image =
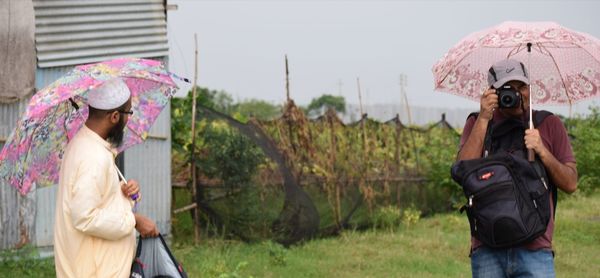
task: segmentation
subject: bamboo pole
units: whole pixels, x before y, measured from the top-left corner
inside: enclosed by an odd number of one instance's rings
[[[286,86],[286,97],[287,101],[284,109],[285,109],[284,113],[288,113],[288,116],[291,116],[286,119],[286,122],[288,130],[289,142],[292,149],[294,155],[298,154],[297,153],[297,149],[294,143],[293,136],[293,126],[292,120],[293,122],[293,117],[290,117],[293,115],[293,111],[291,108],[290,88],[289,75],[289,70],[287,54],[285,56],[285,64]]]
[[[335,221],[338,228],[341,228],[341,195],[339,182],[336,177],[335,168],[336,155],[337,143],[335,131],[335,125],[333,116],[336,115],[333,109],[329,107],[329,109],[326,113],[326,117],[330,132],[330,137],[329,168],[329,174],[327,178],[330,188],[332,185],[335,189],[335,198],[334,211]]]
[[[365,121],[366,119],[362,117],[364,117],[363,106],[360,82],[358,76],[357,79],[357,88],[359,100],[359,107],[360,111],[362,135],[363,143],[363,148],[365,152],[364,154],[366,158],[366,140]]]
[[[405,107],[407,112],[407,117],[409,126],[412,125],[412,118],[411,114],[410,107],[405,89],[405,87],[407,84],[407,78],[405,74],[401,74],[400,77],[401,94],[404,100]]]
[[[193,87],[192,92],[192,123],[191,130],[192,134],[191,155],[191,166],[192,192],[192,200],[194,203],[198,203],[196,192],[197,194],[197,177],[196,172],[195,145],[196,133],[195,129],[196,121],[196,111],[197,85],[198,63],[198,52],[197,35],[195,32],[194,36],[195,46],[195,62]],[[194,243],[198,244],[200,240],[199,217],[198,207],[197,206],[193,208],[194,226]]]
[[[366,132],[366,117],[364,117],[362,101],[361,87],[359,78],[357,76],[357,88],[359,100],[359,105],[361,116],[361,130],[362,130],[361,134],[363,146],[363,155],[362,153],[363,161],[363,166],[361,170],[361,179],[360,183],[362,185],[364,192],[364,196],[366,200],[368,205],[369,213],[373,212],[372,211],[372,194],[371,189],[368,185],[366,181],[367,177],[368,161],[368,146]]]
[[[404,100],[406,109],[407,109],[407,114],[409,125],[410,126],[408,127],[412,126],[412,119],[410,109],[410,105],[408,101],[407,95],[405,89],[406,84],[407,86],[407,78],[405,74],[401,74],[400,77],[400,84],[401,94]],[[420,165],[419,152],[416,145],[416,142],[413,130],[409,128],[409,132],[410,132],[411,138],[413,145],[413,149],[415,153],[416,165],[416,169],[418,174],[420,171]]]
[[[289,73],[288,62],[287,53],[285,56],[285,65],[286,83],[286,97],[288,104],[290,100],[290,95],[289,78]]]
[[[181,208],[177,209],[174,210],[173,213],[176,214],[187,211],[193,209],[197,208],[197,204],[196,203],[192,203],[192,204],[185,206]]]

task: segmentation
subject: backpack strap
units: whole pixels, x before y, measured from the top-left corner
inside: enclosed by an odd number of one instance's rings
[[[142,244],[142,239],[140,235],[138,238],[138,240],[137,245],[135,258],[139,258],[141,254]]]
[[[554,114],[550,112],[545,110],[540,110],[535,112],[533,116],[534,118],[534,125],[536,128],[540,126],[545,119],[549,116],[553,115]],[[550,188],[552,191],[552,200],[554,207],[554,215],[555,217],[558,198],[558,192],[557,188],[554,184],[549,181],[547,181],[549,184]],[[541,171],[536,168],[536,172],[537,170],[539,175]]]
[[[549,116],[553,115],[554,114],[550,112],[545,110],[540,110],[538,111],[534,111],[534,116],[533,114],[534,120],[534,127],[536,127],[536,128]]]
[[[477,118],[479,114],[479,112],[474,112],[470,113],[467,117],[468,120],[470,118],[473,117]]]

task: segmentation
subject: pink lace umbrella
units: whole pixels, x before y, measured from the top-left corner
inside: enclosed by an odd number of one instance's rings
[[[0,178],[15,187],[24,195],[32,188],[50,186],[58,183],[58,173],[61,159],[66,145],[83,125],[87,117],[88,109],[86,102],[88,91],[115,77],[122,78],[132,92],[132,109],[134,113],[130,117],[125,131],[124,140],[119,152],[146,139],[148,130],[176,91],[177,87],[161,63],[153,60],[128,58],[122,58],[99,63],[78,66],[61,78],[35,94],[30,101],[25,114],[17,124],[0,153]]]
[[[452,47],[446,55],[434,65],[433,70],[436,90],[451,93],[479,102],[480,96],[487,87],[487,72],[492,64],[503,59],[511,58],[522,62],[528,68],[531,85],[531,95],[530,99],[533,104],[560,105],[566,104],[571,105],[575,102],[592,98],[598,96],[600,83],[600,40],[590,35],[570,30],[552,22],[505,22],[492,28],[471,34]]]

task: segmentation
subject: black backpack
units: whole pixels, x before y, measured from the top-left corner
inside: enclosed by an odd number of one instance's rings
[[[497,123],[491,122],[488,127],[484,141],[484,158],[459,161],[454,164],[451,171],[453,179],[461,185],[468,203],[461,208],[461,212],[466,210],[471,229],[471,234],[489,247],[498,248],[515,246],[530,242],[545,232],[551,216],[550,199],[550,192],[554,192],[552,200],[556,203],[556,187],[550,183],[544,168],[540,161],[528,162],[523,140],[526,126],[521,120],[507,119]],[[553,114],[546,111],[534,111],[534,125],[538,126],[548,116]]]

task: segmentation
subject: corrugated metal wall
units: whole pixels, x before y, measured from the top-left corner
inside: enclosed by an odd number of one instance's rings
[[[51,246],[53,243],[53,228],[55,216],[55,202],[57,189],[55,185],[51,187],[41,188],[36,189],[35,192],[29,195],[35,195],[36,201],[35,228],[35,234],[33,240],[33,244],[36,246]],[[58,67],[43,69],[37,69],[35,85],[37,90],[43,88],[62,76],[72,69],[72,66],[67,66],[63,67]]]
[[[38,67],[42,68],[81,64],[121,57],[162,57],[168,55],[168,47],[166,17],[164,0],[77,0],[67,1],[45,0],[33,0],[36,20],[36,46],[38,62]]]
[[[164,61],[168,54],[167,35],[164,0],[95,0],[79,1],[33,0],[36,18],[36,44],[38,63],[36,74],[36,89],[43,88],[70,70],[73,65],[100,61],[118,57],[130,57],[157,58]],[[125,171],[127,177],[137,179],[142,186],[143,200],[139,207],[139,211],[155,220],[163,234],[170,234],[171,187],[170,112],[168,106],[161,114],[150,132],[150,138],[144,143],[125,151]],[[35,246],[42,247],[51,246],[53,241],[54,214],[56,187],[41,188],[23,198],[10,186],[0,184],[0,249],[19,246],[25,235]],[[17,103],[9,104],[0,104],[0,146],[14,128],[18,118],[24,113],[29,97]]]
[[[34,239],[35,227],[35,221],[34,217],[35,209],[35,197],[33,194],[23,197],[11,186],[0,182],[0,250],[22,245]],[[0,103],[0,147],[4,144],[4,140],[9,136],[17,121],[24,111],[28,102],[28,97],[18,102],[9,104],[4,104]]]
[[[140,184],[142,195],[142,200],[138,208],[141,213],[148,216],[156,222],[159,229],[163,234],[170,234],[171,200],[171,150],[170,127],[170,106],[166,106],[149,132],[150,136],[144,143],[135,146],[125,151],[125,175],[127,179],[136,179]]]

